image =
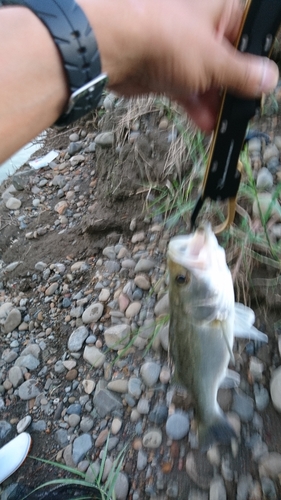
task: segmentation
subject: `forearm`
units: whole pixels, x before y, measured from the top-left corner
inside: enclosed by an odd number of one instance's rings
[[[66,105],[68,97],[68,87],[61,58],[57,48],[49,32],[42,22],[28,8],[14,7],[0,8],[0,25],[2,42],[0,48],[0,79],[1,83],[0,110],[0,136],[1,140],[0,155],[0,164],[17,150],[45,129],[53,124],[61,114]],[[137,65],[141,61],[135,47],[139,45],[144,51],[144,44],[138,44],[139,23],[134,22],[139,14],[136,0],[113,1],[109,0],[79,0],[78,2],[87,16],[97,38],[102,54],[102,71],[108,74],[111,87],[117,86],[126,79],[125,72],[137,72]],[[131,54],[128,48],[128,42],[131,47]]]
[[[17,150],[53,123],[61,113],[67,101],[68,91],[61,61],[58,51],[48,31],[39,19],[28,9],[20,7],[0,8],[1,43],[0,48],[0,80],[1,84],[0,129],[0,164]]]

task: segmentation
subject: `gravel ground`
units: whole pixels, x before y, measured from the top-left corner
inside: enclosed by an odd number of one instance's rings
[[[160,141],[150,149],[150,166],[162,161],[173,138],[171,123],[158,112],[153,124],[143,130],[143,117],[127,132],[126,141],[116,147],[116,138],[109,124],[119,102],[110,94],[104,104],[108,118],[102,130],[95,130],[89,123],[65,133],[59,156],[47,167],[32,171],[27,165],[2,186],[0,208],[0,242],[1,254],[0,291],[0,446],[25,430],[31,434],[33,442],[32,456],[60,462],[84,472],[89,481],[99,469],[105,444],[108,438],[108,448],[103,480],[107,477],[119,452],[126,447],[123,466],[118,475],[115,491],[117,499],[248,500],[277,499],[281,498],[281,379],[278,310],[280,295],[277,288],[271,296],[265,292],[256,310],[258,325],[269,337],[268,345],[256,345],[252,342],[240,341],[235,343],[235,368],[242,378],[239,389],[220,389],[219,402],[238,433],[230,448],[214,447],[204,454],[198,450],[193,410],[186,392],[173,389],[171,381],[172,368],[167,355],[169,305],[167,292],[166,249],[172,233],[164,224],[162,216],[148,217],[143,212],[142,199],[136,194],[140,180],[128,175],[136,167],[127,159],[126,175],[121,171],[118,185],[126,179],[134,194],[110,199],[98,195],[107,185],[102,174],[118,150],[118,159],[128,145],[134,152],[137,144],[142,157],[147,154],[147,145],[157,137]],[[258,136],[249,141],[249,151],[260,203],[265,213],[272,200],[272,194],[281,177],[280,153],[281,138],[278,134],[278,114],[267,119],[276,126],[268,132],[268,140]],[[28,458],[22,467],[1,486],[2,500],[21,497],[14,489],[19,484],[34,486],[63,475],[63,471]],[[278,243],[281,237],[281,211],[277,196],[268,228],[271,240]],[[258,210],[254,203],[250,212],[258,230]],[[263,124],[258,122],[254,125],[260,132],[267,132]]]

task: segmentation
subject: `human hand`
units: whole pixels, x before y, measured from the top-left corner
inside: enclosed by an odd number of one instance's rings
[[[206,131],[212,130],[215,126],[222,87],[246,97],[255,98],[274,89],[278,80],[278,70],[276,65],[268,59],[238,52],[233,46],[238,34],[243,13],[239,0],[152,0],[109,0],[97,1],[94,10],[103,9],[103,16],[90,14],[88,0],[78,0],[94,26],[101,54],[103,69],[109,76],[109,88],[123,95],[131,96],[153,92],[157,94],[162,93],[182,104],[197,126]],[[106,11],[111,13],[104,17]]]

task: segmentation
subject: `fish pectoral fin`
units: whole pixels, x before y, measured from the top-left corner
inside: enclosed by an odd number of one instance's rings
[[[243,305],[239,303],[235,303],[234,333],[234,336],[240,338],[245,338],[267,343],[268,339],[267,335],[257,329],[253,325],[255,319],[255,315],[252,309]]]
[[[232,347],[229,342],[226,330],[225,331],[224,325],[222,322],[221,325],[223,336],[224,341],[225,339],[226,344],[230,357],[231,362],[234,364],[235,364],[235,361],[234,356],[232,351]]]
[[[222,381],[220,385],[220,388],[227,389],[235,388],[239,386],[240,384],[240,375],[234,371],[229,369],[226,371],[226,375],[225,377]]]

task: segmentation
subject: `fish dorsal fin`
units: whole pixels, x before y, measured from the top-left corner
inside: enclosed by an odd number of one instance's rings
[[[235,303],[235,308],[234,331],[234,336],[240,338],[244,338],[251,339],[262,342],[268,342],[268,336],[262,332],[261,332],[254,327],[253,324],[255,320],[255,315],[253,310],[239,303]]]
[[[229,342],[227,333],[225,329],[225,326],[223,322],[221,322],[221,326],[223,335],[223,338],[226,344],[230,357],[231,362],[234,364],[235,364],[235,361],[234,356],[232,351],[232,347]]]

